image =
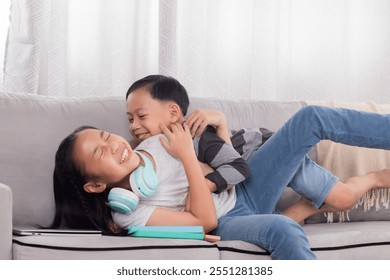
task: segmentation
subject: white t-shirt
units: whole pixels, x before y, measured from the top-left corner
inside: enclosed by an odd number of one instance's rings
[[[158,188],[156,192],[153,196],[145,198],[140,198],[139,203],[134,212],[128,215],[118,213],[113,211],[112,214],[114,222],[123,228],[127,228],[131,226],[141,226],[145,225],[155,208],[165,208],[178,211],[184,210],[189,188],[188,180],[181,161],[170,155],[161,144],[159,138],[162,135],[155,135],[143,141],[136,149],[146,151],[152,156],[155,163],[158,180]],[[236,199],[235,187],[223,192],[219,194],[212,194],[218,218],[234,207]]]

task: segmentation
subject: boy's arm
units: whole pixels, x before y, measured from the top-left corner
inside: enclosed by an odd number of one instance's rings
[[[219,193],[227,189],[231,186],[239,183],[249,177],[249,167],[245,159],[243,159],[239,153],[230,145],[217,136],[215,128],[208,126],[200,137],[196,137],[194,140],[195,149],[196,149],[199,161],[209,164],[214,170],[214,171],[206,175],[206,178],[216,185],[216,193]]]
[[[189,116],[186,121],[191,130],[191,135],[200,137],[201,135],[208,125],[215,126],[217,135],[228,144],[232,144],[231,142],[229,130],[226,117],[222,112],[214,110],[206,109],[196,109]]]

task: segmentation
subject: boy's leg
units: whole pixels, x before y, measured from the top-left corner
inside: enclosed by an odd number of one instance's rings
[[[302,198],[292,205],[283,211],[282,214],[290,218],[299,223],[303,222],[305,219],[313,215],[318,213],[329,212],[337,211],[337,210],[333,208],[326,205],[323,206],[319,209],[315,208],[312,203],[308,200],[306,198],[302,197]]]
[[[334,186],[338,184],[339,179],[328,171],[316,163],[307,156],[305,157],[291,181],[289,182],[289,186],[303,197],[298,201],[283,211],[283,214],[298,222],[301,222],[308,217],[320,212],[330,211],[334,211],[336,210],[324,204],[325,199],[334,187]]]
[[[326,139],[345,144],[376,148],[390,149],[390,115],[382,115],[345,109],[332,108],[315,106],[307,106],[298,111],[294,116],[251,156],[248,162],[251,169],[251,176],[244,182],[245,186],[244,191],[247,199],[253,211],[257,213],[272,213],[284,187],[288,185],[302,164],[308,151],[321,140]],[[331,190],[336,181],[323,182],[329,186],[314,186],[315,188]],[[323,199],[328,195],[325,191]],[[320,198],[317,203],[321,203]]]
[[[361,176],[355,176],[348,179],[344,182],[338,182],[332,189],[329,193],[325,200],[326,204],[340,211],[346,210],[352,208],[363,195],[370,190],[374,188],[383,187],[390,187],[390,169],[385,169],[380,171],[370,172],[365,175]]]
[[[390,187],[390,169],[374,172],[370,172],[362,176],[355,176],[348,179],[344,182],[338,181],[330,191],[325,200],[323,205],[319,209],[315,207],[313,203],[307,199],[303,197],[298,201],[283,211],[283,214],[298,222],[301,222],[305,219],[317,213],[325,212],[344,211],[352,208],[363,195],[368,191],[379,186],[383,186]],[[386,179],[387,185],[382,184]]]
[[[290,259],[294,260],[317,259],[311,250],[306,236],[301,226],[289,218],[282,215],[272,214],[266,215],[229,216],[222,217],[217,228],[213,233],[222,237],[221,240],[241,240],[249,242],[259,246],[269,251],[273,259]]]
[[[310,197],[310,191],[316,188],[312,187],[322,184],[315,179],[322,177],[318,174],[321,170],[320,166],[317,172],[313,172],[307,176],[302,171],[310,169],[300,168],[290,183],[290,186],[298,192],[303,190],[302,194],[304,197],[288,208],[283,211],[283,214],[298,222],[300,222],[309,217],[317,213],[326,212],[343,211],[352,208],[363,195],[368,191],[374,188],[381,187],[390,187],[390,169],[387,169],[368,173],[362,176],[355,176],[348,179],[344,182],[338,181],[333,187],[328,190],[318,188],[321,195],[316,199],[309,201]],[[309,195],[305,195],[305,190],[308,190]],[[317,174],[317,176],[312,176],[313,174]],[[323,171],[327,174],[327,170]]]

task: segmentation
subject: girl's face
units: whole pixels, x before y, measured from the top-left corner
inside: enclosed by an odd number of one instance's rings
[[[134,152],[127,141],[123,137],[100,130],[94,129],[87,129],[80,132],[79,133],[75,141],[73,151],[73,158],[79,167],[81,172],[90,181],[92,181],[96,184],[103,184],[119,186],[127,186],[130,173],[139,166],[140,160],[139,156]]]
[[[159,125],[162,124],[168,126],[177,120],[176,115],[177,106],[172,102],[153,99],[146,86],[133,91],[128,97],[127,102],[127,113],[129,121],[129,130],[132,135],[139,140],[142,141],[156,134],[162,133]]]

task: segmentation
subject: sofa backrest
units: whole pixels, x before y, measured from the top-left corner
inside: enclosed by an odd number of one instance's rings
[[[52,186],[52,175],[54,167],[54,156],[61,140],[79,126],[84,125],[91,125],[121,135],[130,140],[126,113],[126,105],[124,97],[63,98],[42,96],[23,93],[14,93],[0,92],[0,182],[7,185],[12,189],[13,199],[13,224],[32,224],[49,225],[54,216],[54,202]],[[226,114],[231,129],[238,129],[244,127],[264,127],[275,130],[279,127],[295,112],[302,106],[300,102],[241,102],[217,100],[212,100],[204,98],[191,98],[190,112],[195,108],[207,108],[221,110]]]

